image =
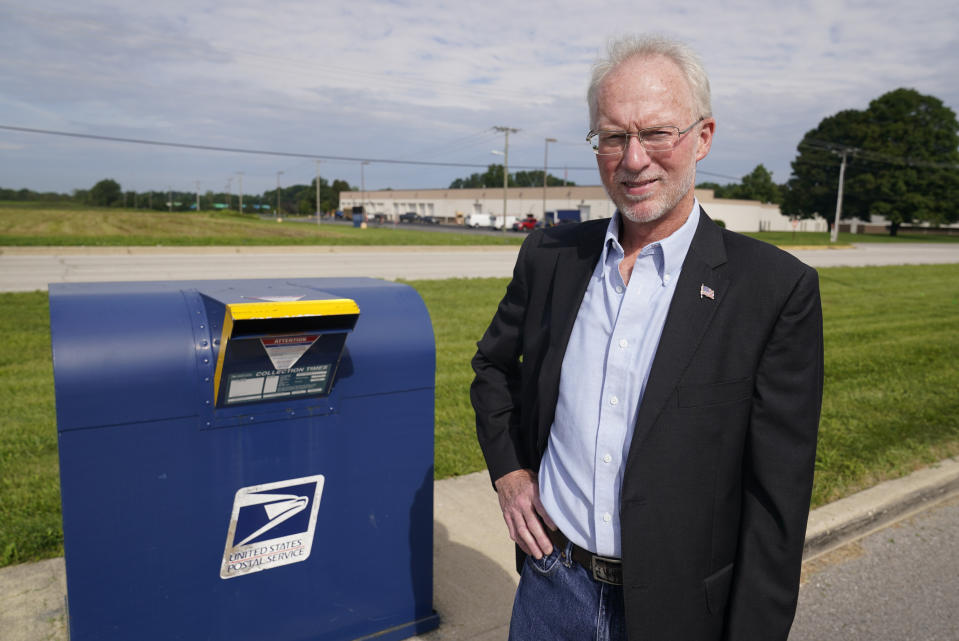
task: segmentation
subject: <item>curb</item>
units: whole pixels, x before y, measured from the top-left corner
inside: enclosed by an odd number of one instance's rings
[[[866,535],[908,515],[922,510],[959,492],[959,459],[954,457],[937,462],[902,478],[882,482],[877,485],[814,510],[809,515],[803,554],[804,562]]]

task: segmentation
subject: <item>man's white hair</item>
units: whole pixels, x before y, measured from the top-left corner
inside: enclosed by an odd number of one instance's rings
[[[593,66],[591,79],[587,94],[591,128],[596,126],[598,91],[604,79],[623,62],[635,58],[666,57],[678,66],[685,78],[693,96],[695,117],[711,117],[711,101],[709,81],[705,70],[697,54],[686,44],[663,36],[653,35],[632,35],[609,40],[607,47],[607,57],[599,59]]]

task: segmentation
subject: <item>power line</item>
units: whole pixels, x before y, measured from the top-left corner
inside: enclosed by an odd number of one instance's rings
[[[141,139],[24,127],[0,124],[0,129],[19,132],[132,144],[232,153],[259,155],[348,162],[365,162],[401,165],[409,165],[487,169],[489,164],[413,160],[405,159],[371,158],[340,156],[322,154],[225,147],[187,143]],[[697,174],[712,176],[737,181],[741,178],[712,172],[697,170]],[[564,166],[564,169],[574,171],[596,171],[596,166]],[[541,167],[530,165],[513,166],[515,170],[539,170]]]
[[[799,147],[827,151],[837,154],[847,153],[849,156],[882,163],[916,167],[950,169],[959,169],[959,164],[938,162],[922,160],[906,156],[896,156],[863,149],[849,145],[814,139],[800,142]]]
[[[391,159],[339,156],[324,154],[293,152],[225,147],[144,139],[140,139],[32,128],[4,125],[0,125],[0,129],[30,133],[134,144],[234,153],[312,159],[352,162],[371,162],[389,164],[478,168],[487,168],[486,164]],[[595,169],[595,167],[569,167],[578,170]],[[519,169],[537,169],[537,166],[520,166]]]

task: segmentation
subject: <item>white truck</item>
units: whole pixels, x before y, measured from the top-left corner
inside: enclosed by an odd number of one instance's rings
[[[505,218],[505,230],[512,230],[514,225],[519,219],[517,216],[511,215],[507,215]],[[494,220],[494,227],[500,230],[504,229],[504,217],[501,215],[497,216],[493,216]]]
[[[466,227],[475,228],[487,228],[495,226],[494,216],[488,213],[482,214],[474,213],[466,216],[464,223]]]

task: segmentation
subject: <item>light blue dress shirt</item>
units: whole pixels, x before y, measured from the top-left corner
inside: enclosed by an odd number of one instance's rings
[[[538,476],[542,503],[555,524],[572,542],[601,556],[621,557],[620,502],[623,471],[641,401],[680,271],[700,219],[698,200],[682,227],[666,238],[642,248],[626,285],[618,269],[625,253],[618,239],[620,213],[613,215],[606,234],[604,248],[580,306],[563,361],[555,417]]]

